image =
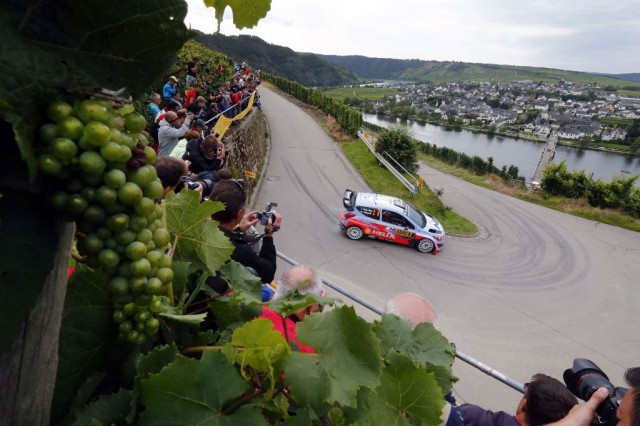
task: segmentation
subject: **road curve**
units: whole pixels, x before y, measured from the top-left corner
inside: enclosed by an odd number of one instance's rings
[[[337,224],[343,189],[368,190],[367,186],[321,127],[291,101],[261,86],[262,105],[271,127],[272,147],[264,183],[256,199],[256,207],[261,210],[268,201],[276,201],[284,219],[283,227],[275,237],[278,250],[300,262],[318,268],[325,277],[353,291],[378,306],[397,293],[411,291],[428,297],[438,309],[442,331],[462,351],[521,382],[527,382],[532,374],[542,371],[559,379],[575,357],[589,358],[601,367],[615,384],[621,385],[624,368],[640,365],[640,327],[636,317],[640,307],[640,234],[557,212],[478,187],[423,165],[419,172],[431,187],[444,189],[444,203],[479,225],[480,233],[474,238],[448,237],[446,248],[436,256],[423,254],[411,249],[374,240],[350,241],[342,235]],[[459,398],[496,410],[514,411],[519,397],[515,391],[457,360],[453,369],[460,379],[456,387]],[[279,273],[288,267],[282,262]]]

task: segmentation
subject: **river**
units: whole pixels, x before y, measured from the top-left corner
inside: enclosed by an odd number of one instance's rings
[[[429,124],[422,124],[410,120],[403,123],[399,118],[395,122],[384,117],[373,114],[362,114],[365,121],[384,127],[397,123],[406,125],[414,138],[440,146],[444,146],[471,156],[476,155],[486,160],[489,157],[493,157],[495,165],[500,168],[504,165],[508,166],[513,165],[517,166],[521,175],[529,182],[533,174],[541,153],[545,145],[542,143],[482,133],[475,133],[468,130],[456,131],[447,131],[442,127]],[[585,170],[586,174],[593,173],[595,178],[600,178],[607,182],[611,181],[614,176],[623,177],[629,177],[640,173],[640,156],[624,155],[605,152],[558,146],[554,160],[555,164],[565,160],[569,170]],[[640,186],[640,178],[635,184]]]

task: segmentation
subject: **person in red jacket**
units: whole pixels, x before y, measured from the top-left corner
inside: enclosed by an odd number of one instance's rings
[[[186,90],[185,94],[186,96],[183,105],[187,109],[189,105],[196,100],[199,95],[201,89],[201,85],[199,83],[195,83],[190,89]]]
[[[299,265],[291,268],[282,275],[275,292],[274,299],[282,298],[287,294],[296,290],[301,294],[312,294],[318,296],[325,296],[326,292],[323,286],[320,278],[317,272],[313,267]],[[262,314],[259,318],[265,318],[270,320],[273,324],[273,330],[278,331],[301,352],[311,353],[316,351],[311,347],[304,345],[298,341],[296,334],[296,324],[301,321],[308,315],[313,313],[322,311],[322,305],[314,304],[304,308],[284,319],[277,313],[264,306]]]

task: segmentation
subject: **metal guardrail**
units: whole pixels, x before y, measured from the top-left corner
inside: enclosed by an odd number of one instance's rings
[[[454,345],[451,345],[456,349],[456,357],[494,378],[507,385],[517,391],[524,394],[525,389],[523,384],[508,376],[477,360],[470,356],[463,353]],[[371,304],[353,293],[322,277],[320,277],[323,283],[332,289],[379,315],[383,314],[384,310]],[[277,250],[277,256],[294,267],[300,264]]]
[[[375,147],[368,139],[366,135],[367,132],[361,130],[357,132],[359,137],[374,155],[413,195],[417,194],[419,187],[417,184],[413,184],[406,179],[393,165],[380,154],[375,151]],[[389,154],[387,154],[393,161],[397,163]]]

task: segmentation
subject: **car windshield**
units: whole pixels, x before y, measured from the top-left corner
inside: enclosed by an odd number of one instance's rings
[[[424,228],[426,224],[426,220],[423,214],[412,206],[407,204],[406,214],[410,219],[412,221],[417,224],[420,228]]]

